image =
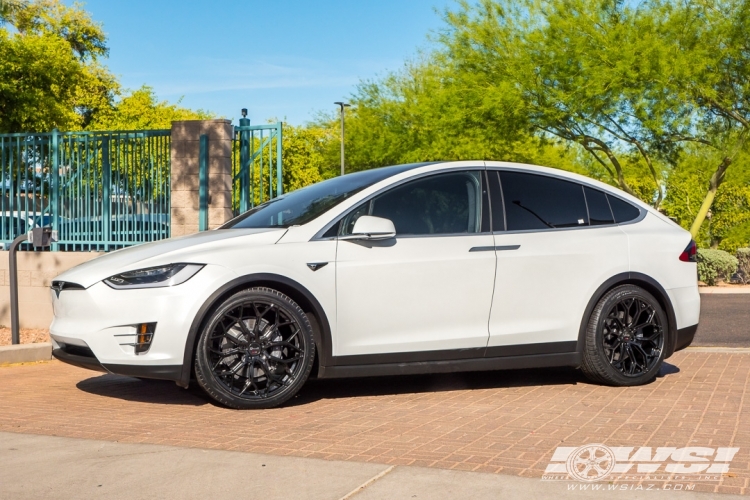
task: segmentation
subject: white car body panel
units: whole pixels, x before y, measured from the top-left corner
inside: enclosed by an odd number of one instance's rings
[[[465,236],[401,237],[387,244],[340,241],[336,263],[338,316],[334,355],[351,355],[457,349],[486,347],[488,338],[488,320],[494,283],[495,257],[493,252],[469,251],[475,247],[490,247],[494,244],[491,233]]]
[[[489,346],[576,341],[585,308],[598,287],[611,277],[629,270],[627,237],[617,225],[568,230],[564,229],[538,232],[495,233],[495,243],[498,247],[521,245],[517,250],[497,250],[497,274],[490,326]]]
[[[101,363],[107,364],[176,365],[183,364],[186,332],[202,304],[207,300],[212,291],[237,276],[232,270],[222,266],[208,265],[191,279],[180,286],[131,290],[115,290],[100,281],[86,290],[63,291],[59,298],[51,291],[54,316],[49,332],[54,343],[89,346]],[[136,333],[135,324],[157,321],[157,330],[151,347],[147,353],[136,355],[132,346],[120,345],[133,342]]]

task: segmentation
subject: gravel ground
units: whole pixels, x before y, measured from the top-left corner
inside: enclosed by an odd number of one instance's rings
[[[49,334],[47,329],[20,329],[20,340],[22,344],[49,342]],[[11,332],[10,328],[0,327],[0,346],[9,345],[11,344]]]

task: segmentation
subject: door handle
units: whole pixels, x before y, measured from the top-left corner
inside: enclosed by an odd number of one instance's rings
[[[473,247],[469,250],[470,252],[489,251],[504,251],[515,250],[519,249],[521,245],[505,245],[501,246],[489,246]]]

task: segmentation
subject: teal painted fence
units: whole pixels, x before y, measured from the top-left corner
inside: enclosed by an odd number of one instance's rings
[[[283,194],[282,175],[282,123],[259,125],[250,125],[250,119],[243,118],[235,129],[232,152],[233,198],[232,203],[234,216],[242,213],[264,202]]]
[[[151,130],[146,131],[25,133],[23,134],[0,134],[0,242],[7,244],[17,236],[37,226],[49,226],[58,231],[59,241],[52,250],[106,251],[144,242],[168,238],[170,234],[170,130]]]

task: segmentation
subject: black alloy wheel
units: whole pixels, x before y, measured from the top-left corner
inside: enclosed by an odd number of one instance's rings
[[[274,407],[291,398],[305,382],[312,368],[315,347],[310,324],[305,314],[294,301],[280,292],[266,288],[254,288],[234,294],[211,315],[202,332],[197,351],[195,371],[198,382],[213,399],[227,406],[239,409]]]
[[[659,361],[664,345],[664,330],[656,310],[653,306],[636,296],[631,296],[616,302],[610,309],[604,320],[602,336],[602,342],[605,354],[611,366],[626,377],[637,377],[649,371]]]
[[[665,313],[658,301],[647,291],[635,285],[621,285],[607,292],[598,302],[588,321],[581,369],[587,377],[597,382],[619,386],[632,386],[647,383],[655,378],[663,361],[668,323]]]

